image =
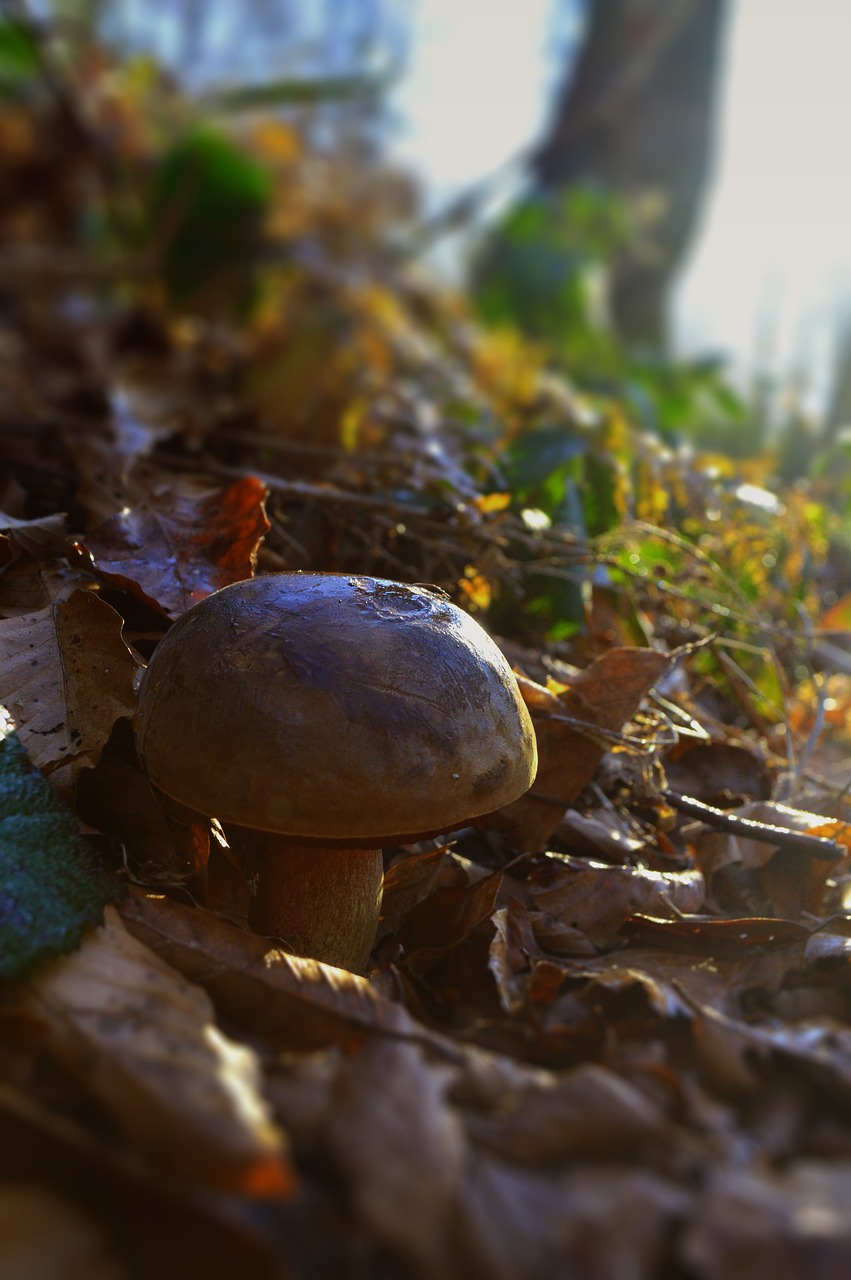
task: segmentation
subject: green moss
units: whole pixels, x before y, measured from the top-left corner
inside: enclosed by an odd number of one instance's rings
[[[34,769],[16,736],[0,727],[0,766],[0,978],[15,978],[25,975],[43,959],[72,950],[80,943],[86,925],[100,921],[104,906],[115,893],[116,882],[102,871],[77,831],[76,821],[41,774]]]

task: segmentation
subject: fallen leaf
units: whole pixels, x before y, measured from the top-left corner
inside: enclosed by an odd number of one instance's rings
[[[490,1280],[547,1280],[551,1277],[592,1277],[596,1280],[639,1280],[659,1273],[671,1231],[691,1203],[688,1191],[641,1168],[587,1168],[555,1177],[519,1168],[493,1157],[483,1157],[472,1163],[459,1219],[459,1255],[466,1263],[466,1274],[487,1275]]]
[[[741,1015],[741,1001],[748,992],[762,989],[780,981],[794,964],[795,950],[790,958],[785,953],[767,952],[725,960],[700,956],[682,956],[659,950],[635,947],[628,950],[563,962],[566,979],[565,990],[579,994],[582,1001],[602,1020],[607,1031],[617,1021],[620,1010],[640,1028],[663,1019],[690,1018],[697,1004],[737,1017]]]
[[[502,872],[497,872],[468,886],[440,888],[410,911],[400,932],[400,940],[407,954],[406,965],[421,973],[463,941],[479,923],[488,918],[495,909],[502,880]]]
[[[683,953],[716,956],[735,956],[754,948],[779,948],[808,938],[811,931],[807,926],[796,921],[773,918],[750,918],[720,919],[709,917],[687,917],[680,919],[659,919],[643,914],[627,917],[618,932],[631,943],[641,946],[655,946]]]
[[[536,780],[526,795],[487,818],[486,824],[505,832],[518,850],[542,851],[562,821],[565,811],[592,779],[610,744],[607,735],[619,733],[657,680],[670,669],[676,657],[656,650],[623,647],[611,649],[595,660],[558,695],[521,678],[519,684],[530,711],[537,736],[539,764]]]
[[[415,1274],[425,1280],[442,1280],[459,1274],[452,1250],[451,1228],[466,1162],[466,1146],[459,1118],[444,1096],[450,1076],[448,1069],[427,1061],[421,1047],[410,1043],[369,1040],[342,1061],[334,1086],[332,1109],[327,1122],[328,1140],[335,1157],[345,1172],[358,1212],[373,1233],[412,1262]]]
[[[107,908],[104,925],[92,931],[76,954],[54,962],[26,985],[24,1005],[49,1025],[51,1052],[105,1110],[130,1143],[164,1170],[202,1186],[249,1195],[278,1196],[291,1194],[294,1184],[281,1133],[273,1125],[261,1094],[259,1065],[253,1051],[226,1038],[215,1026],[209,998],[127,933],[114,909]]]
[[[767,832],[767,838],[757,840],[746,834],[737,835],[697,825],[688,829],[689,840],[698,861],[708,881],[725,867],[736,863],[751,868],[759,868],[771,861],[777,848]],[[848,839],[849,824],[833,821],[827,817],[774,802],[760,801],[738,806],[725,812],[732,816],[795,832],[814,835],[842,842]],[[802,866],[806,859],[798,858]]]
[[[557,830],[558,846],[570,848],[571,853],[624,862],[644,850],[646,840],[638,837],[626,818],[617,812],[601,808],[594,813],[584,814],[572,809],[567,812]]]
[[[210,855],[209,821],[191,811],[178,812],[179,806],[153,787],[138,760],[131,721],[123,719],[117,722],[96,766],[82,771],[77,784],[76,801],[77,813],[84,822],[123,844],[135,877],[150,885],[175,885],[202,873]]]
[[[108,1238],[133,1276],[155,1275],[164,1280],[184,1280],[187,1275],[203,1274],[206,1280],[228,1280],[244,1271],[255,1280],[281,1280],[278,1260],[268,1230],[253,1211],[255,1202],[208,1192],[198,1196],[196,1188],[175,1183],[132,1151],[122,1149],[112,1134],[97,1137],[84,1118],[74,1119],[34,1100],[32,1086],[25,1093],[0,1083],[0,1182],[44,1188],[81,1213]],[[51,1271],[32,1280],[49,1280],[63,1272]]]
[[[0,546],[5,546],[8,559],[0,560],[0,563],[8,563],[22,553],[35,559],[44,559],[63,555],[66,549],[67,531],[67,516],[63,513],[57,513],[30,520],[18,519],[0,512]]]
[[[94,1224],[53,1193],[43,1188],[0,1183],[0,1274],[10,1280],[45,1280],[49,1277],[60,1277],[64,1280],[121,1280],[129,1274],[115,1256],[105,1234],[98,1231]]]
[[[672,917],[677,913],[695,913],[703,903],[704,887],[702,874],[694,869],[680,872],[652,870],[646,867],[610,865],[568,855],[551,853],[536,861],[523,892],[530,904],[574,929],[580,929],[596,946],[614,942],[623,922],[636,913]]]
[[[708,804],[717,804],[725,808],[730,804],[729,797],[753,800],[769,800],[772,785],[770,773],[762,757],[753,750],[729,742],[713,742],[706,744],[699,744],[675,751],[670,759],[666,759],[665,770],[668,786],[678,793],[690,796]]]
[[[258,478],[247,475],[223,490],[187,477],[178,478],[139,466],[132,476],[132,486],[125,497],[126,506],[94,530],[80,545],[101,576],[134,593],[172,619],[178,617],[198,601],[222,587],[251,576],[259,542],[270,527],[263,508],[267,489]]]
[[[135,713],[135,695],[133,681],[139,667],[122,638],[123,621],[120,615],[93,592],[75,590],[70,597],[36,613],[0,621],[0,702],[7,707],[32,761],[62,791],[70,790],[82,769],[95,765],[117,719]]]
[[[77,589],[87,590],[96,585],[93,575],[75,566],[71,566],[63,559],[38,560],[27,557],[22,557],[5,568],[0,576],[0,618],[8,619],[27,614],[35,614],[47,607],[66,599]]]
[[[246,932],[208,913],[184,906],[161,897],[133,890],[118,905],[127,928],[178,970],[205,987],[222,1012],[277,1047],[303,1050],[350,1042],[366,1033],[443,1042],[411,1017],[403,1007],[380,995],[366,979],[311,959],[294,956],[269,947],[267,939]]]
[[[527,907],[517,898],[512,896],[506,906],[494,912],[491,918],[494,926],[494,935],[489,947],[488,970],[493,978],[498,992],[501,1008],[510,1015],[519,1014],[527,1002],[527,976],[531,968],[531,956],[537,952],[537,943]]]
[[[762,1087],[762,1074],[767,1063],[776,1059],[789,1063],[811,1078],[817,1086],[844,1101],[851,1086],[851,1032],[832,1018],[813,1018],[794,1023],[774,1019],[758,1023],[739,1019],[695,1000],[690,1004],[696,1017],[692,1028],[701,1065],[718,1088],[728,1088],[733,1080],[743,1089],[755,1090]]]
[[[828,878],[836,872],[837,862],[828,848],[825,858],[805,855],[795,849],[780,847],[769,839],[753,839],[749,835],[699,829],[689,832],[690,844],[711,888],[727,905],[737,904],[749,889],[764,901],[755,908],[776,911],[792,916],[801,911],[818,912],[821,906]],[[774,802],[748,803],[728,811],[733,816],[833,841],[847,848],[851,828],[848,824]],[[751,875],[737,878],[738,868],[743,868]],[[752,905],[752,899],[745,898],[744,905]]]
[[[696,1200],[695,1211],[680,1244],[680,1255],[689,1272],[704,1280],[794,1280],[809,1275],[822,1280],[846,1280],[851,1256],[851,1223],[847,1212],[851,1194],[851,1161],[798,1161],[782,1171],[720,1167],[712,1171],[707,1189]]]
[[[380,924],[378,934],[378,939],[397,932],[408,913],[431,894],[435,887],[442,863],[445,859],[445,849],[441,848],[402,858],[387,870],[385,875]]]
[[[664,1140],[670,1128],[669,1120],[660,1104],[612,1071],[600,1065],[587,1062],[561,1073],[542,1071],[515,1085],[490,1112],[483,1114],[477,1109],[471,1109],[465,1119],[467,1131],[474,1142],[502,1158],[531,1164],[548,1165],[582,1156],[593,1158],[626,1156],[644,1143]]]

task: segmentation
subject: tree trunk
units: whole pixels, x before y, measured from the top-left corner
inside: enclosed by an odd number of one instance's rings
[[[623,339],[633,345],[663,347],[666,334],[666,302],[671,280],[695,228],[710,169],[722,43],[728,0],[591,0],[585,44],[557,100],[549,130],[536,155],[532,169],[540,192],[557,192],[577,182],[594,182],[627,200],[639,228],[637,240],[614,265],[610,303],[614,325]]]

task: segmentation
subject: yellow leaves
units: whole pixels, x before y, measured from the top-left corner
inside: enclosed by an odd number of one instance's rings
[[[820,628],[827,630],[844,630],[851,631],[851,592],[839,598],[836,602],[822,613],[820,620]]]
[[[487,578],[472,565],[466,565],[464,575],[459,581],[458,585],[465,602],[472,611],[485,611],[490,607],[492,600],[492,592],[491,585]]]
[[[472,349],[472,372],[482,389],[507,405],[519,408],[531,405],[541,392],[541,376],[545,367],[544,352],[512,330],[502,329],[477,334]]]
[[[508,509],[512,501],[512,494],[504,492],[496,492],[478,496],[473,499],[472,505],[483,515],[498,513]]]
[[[362,427],[368,411],[368,406],[364,400],[356,398],[345,410],[342,417],[340,431],[340,445],[346,452],[354,452],[357,448]]]
[[[359,310],[364,317],[368,318],[390,334],[397,333],[408,327],[408,320],[399,298],[389,289],[373,283],[363,285],[356,291],[355,300]]]
[[[269,117],[265,117],[253,125],[248,132],[247,142],[258,158],[278,166],[287,166],[302,158],[304,154],[304,148],[300,135],[291,125],[282,120]]]

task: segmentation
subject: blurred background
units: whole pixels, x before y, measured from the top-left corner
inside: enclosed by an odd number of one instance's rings
[[[611,325],[619,341],[644,360],[635,382],[647,381],[648,359],[661,353],[694,363],[695,376],[721,368],[769,433],[794,419],[798,432],[831,435],[851,416],[851,324],[848,317],[850,192],[842,135],[851,102],[845,59],[851,36],[851,8],[840,0],[515,0],[259,0],[238,5],[222,0],[154,4],[122,0],[58,1],[37,10],[87,27],[128,56],[151,56],[194,93],[237,92],[279,85],[281,112],[293,111],[292,81],[314,86],[311,108],[328,142],[355,133],[415,176],[420,194],[419,250],[452,283],[472,282],[486,319],[512,319],[529,333],[582,348],[581,360],[612,370],[596,331]],[[372,85],[375,92],[350,96],[340,91],[344,81]]]

